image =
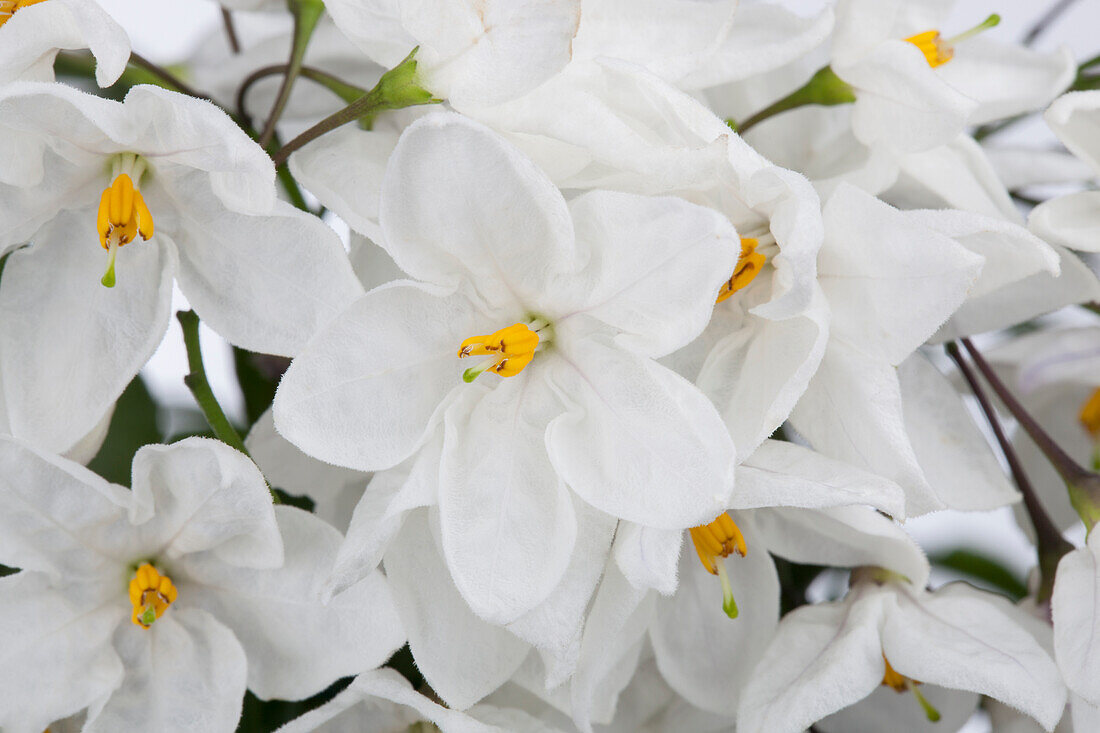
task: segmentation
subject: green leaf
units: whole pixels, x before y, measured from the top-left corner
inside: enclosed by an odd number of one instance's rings
[[[142,445],[161,442],[162,436],[157,425],[157,406],[141,379],[138,375],[131,381],[118,400],[111,420],[106,438],[98,453],[88,465],[90,469],[109,481],[126,486],[130,486],[132,458]]]
[[[957,549],[950,552],[931,556],[930,560],[935,565],[957,571],[976,580],[983,581],[985,585],[1004,594],[1017,601],[1027,595],[1026,583],[1009,569],[993,558],[969,549]]]
[[[270,700],[265,702],[254,696],[250,691],[246,692],[243,704],[242,717],[237,727],[237,733],[270,733],[290,721],[327,702],[349,685],[354,678],[348,677],[336,681],[325,690],[305,700],[299,701]]]

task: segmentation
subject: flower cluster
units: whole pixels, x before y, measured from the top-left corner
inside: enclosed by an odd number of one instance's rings
[[[1100,506],[1100,283],[1088,257],[1100,251],[1100,191],[1100,63],[1005,41],[996,15],[954,28],[941,0],[841,0],[808,18],[775,4],[720,0],[223,0],[224,28],[180,65],[165,69],[131,52],[128,34],[93,0],[0,0],[0,731],[436,730],[452,733],[956,731],[982,708],[998,730],[1100,731]],[[928,558],[905,521],[945,509],[965,518],[1010,505],[1035,549],[1027,582],[982,557]],[[172,414],[150,397],[139,374],[169,330],[175,287],[193,310],[179,312],[195,408]],[[246,415],[228,418],[206,379],[199,320],[233,346]],[[997,132],[1039,113],[1069,153],[996,147]],[[969,581],[943,584],[946,565]]]

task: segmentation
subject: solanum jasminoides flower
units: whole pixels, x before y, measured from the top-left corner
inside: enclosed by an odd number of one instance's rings
[[[1,516],[0,561],[22,571],[0,579],[0,680],[0,723],[6,731],[40,733],[49,723],[88,708],[84,731],[233,731],[246,685],[261,698],[301,699],[320,691],[337,678],[379,665],[404,641],[402,630],[385,580],[376,572],[325,605],[319,603],[317,567],[331,563],[341,535],[319,519],[291,507],[273,507],[262,475],[245,456],[217,441],[194,438],[169,446],[146,446],[133,459],[133,491],[107,482],[78,465],[7,438],[0,438],[0,496],[8,510]]]
[[[819,719],[868,696],[883,684],[911,697],[912,706],[922,707],[929,720],[940,715],[922,694],[923,684],[977,692],[1003,701],[1035,718],[1049,732],[1061,717],[1067,694],[1057,667],[1037,639],[1016,618],[1020,612],[1005,600],[958,582],[930,593],[892,573],[871,568],[854,571],[852,587],[844,601],[804,606],[787,615],[742,695],[737,728],[745,733],[796,733]]]
[[[160,342],[167,327],[174,279],[205,322],[233,343],[259,352],[294,355],[314,331],[362,292],[337,236],[323,222],[276,198],[272,161],[223,112],[206,102],[150,86],[133,87],[123,103],[98,98],[59,84],[19,82],[0,89],[0,156],[7,162],[0,171],[0,252],[10,251],[0,286],[0,377],[6,385],[19,384],[3,401],[8,432],[55,451],[64,452],[94,427]]]
[[[410,125],[391,158],[381,198],[382,244],[414,282],[397,281],[369,292],[316,337],[285,374],[274,405],[276,429],[306,452],[326,461],[362,470],[381,470],[406,459],[440,430],[444,439],[437,477],[443,551],[458,588],[476,613],[498,624],[514,620],[546,597],[565,573],[578,534],[573,495],[606,514],[651,526],[682,529],[707,521],[723,508],[733,484],[734,447],[715,409],[692,385],[653,361],[692,340],[705,326],[720,288],[734,270],[742,246],[730,223],[715,212],[677,200],[596,191],[567,202],[539,169],[486,128],[454,115],[438,114]]]

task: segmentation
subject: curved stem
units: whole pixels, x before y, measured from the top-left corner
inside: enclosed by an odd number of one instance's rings
[[[299,73],[304,61],[304,55],[310,39],[324,11],[324,4],[318,0],[291,0],[289,4],[294,16],[294,25],[290,55],[286,73],[283,77],[277,96],[259,139],[260,145],[266,148],[274,134],[275,126],[282,114],[288,101],[293,84]]]
[[[816,105],[829,106],[854,102],[856,97],[853,88],[837,76],[828,64],[818,70],[808,82],[788,95],[754,114],[735,127],[736,131],[742,135],[757,124],[780,113],[806,105]]]
[[[1040,572],[1040,584],[1037,594],[1037,602],[1044,603],[1051,597],[1057,565],[1061,557],[1073,549],[1072,545],[1064,538],[1042,505],[1011,444],[1008,440],[993,407],[970,367],[963,358],[956,344],[948,343],[945,348],[950,358],[954,361],[978,402],[990,426],[1017,486],[1023,496],[1025,507],[1036,533],[1038,561]]]
[[[299,70],[300,76],[311,80],[327,88],[349,104],[367,92],[366,89],[347,83],[335,76],[317,68],[303,65]],[[243,119],[247,118],[245,104],[247,93],[255,83],[270,76],[288,72],[290,64],[276,64],[259,68],[247,76],[239,87],[236,95],[235,104],[238,115]]]

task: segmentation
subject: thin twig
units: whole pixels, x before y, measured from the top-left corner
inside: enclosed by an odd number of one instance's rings
[[[155,75],[175,90],[193,97],[213,101],[209,96],[196,90],[163,67],[150,61],[136,52],[131,52],[130,61],[136,65]]]
[[[960,353],[956,344],[949,343],[944,346],[949,356],[954,361],[978,402],[991,428],[1016,484],[1022,494],[1026,510],[1035,530],[1037,539],[1037,549],[1041,579],[1037,600],[1041,603],[1048,600],[1052,591],[1057,564],[1061,557],[1075,548],[1065,539],[1042,505],[1011,443],[1006,436],[995,411],[973,372]]]
[[[230,10],[223,6],[221,9],[223,24],[229,45],[233,54],[240,54],[241,48]]]
[[[303,65],[299,71],[300,75],[325,87],[348,103],[369,91],[348,83],[329,73],[317,68]],[[255,83],[270,76],[278,74],[285,74],[291,66],[285,63],[265,66],[254,71],[246,77],[239,87],[236,95],[235,104],[239,116],[243,119],[247,117],[245,105],[247,93]]]
[[[320,2],[307,2],[301,1],[289,3],[294,16],[291,48],[286,70],[274,103],[259,138],[260,145],[266,148],[274,135],[275,127],[283,112],[288,101],[294,83],[303,64],[306,49],[319,20],[324,11],[324,5]]]
[[[1025,46],[1029,46],[1033,44],[1041,34],[1045,32],[1060,16],[1076,2],[1076,0],[1057,0],[1048,10],[1029,30],[1025,35],[1022,42]]]

